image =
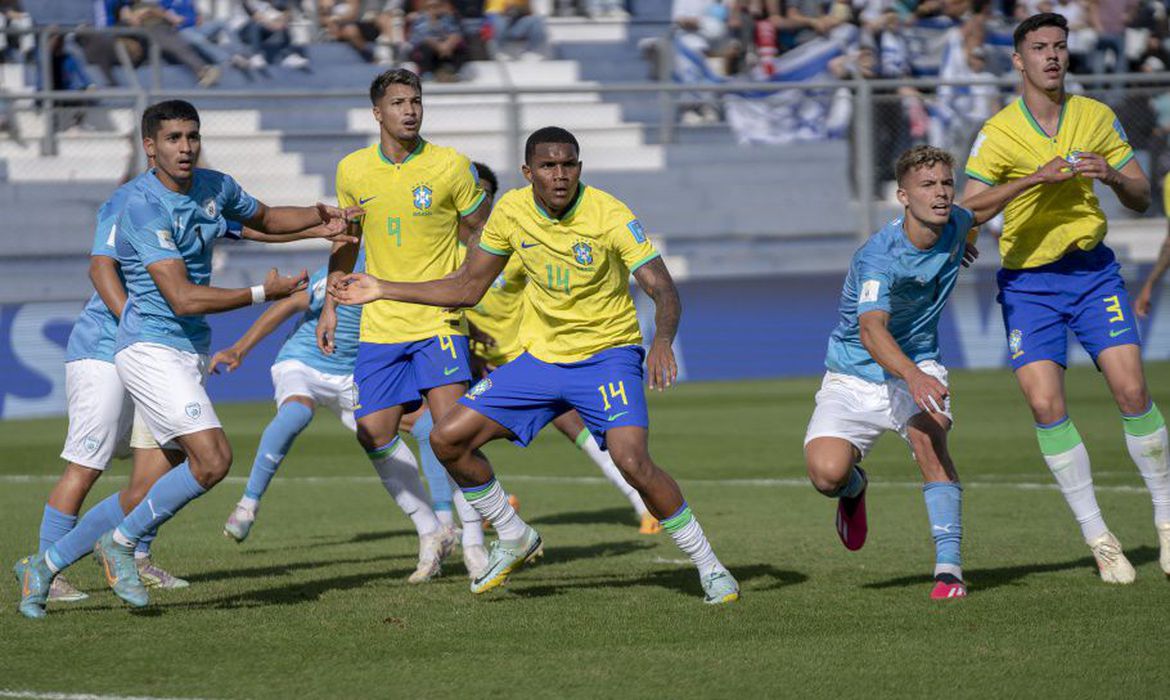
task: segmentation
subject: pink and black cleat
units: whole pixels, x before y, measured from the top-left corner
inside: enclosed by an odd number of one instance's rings
[[[867,533],[867,522],[865,498],[867,486],[855,497],[839,497],[836,519],[836,528],[841,541],[848,550],[853,551],[861,549],[866,541]]]
[[[967,596],[967,590],[963,581],[951,574],[939,574],[935,579],[935,584],[930,595],[931,599],[936,600],[942,600],[958,598],[963,598]]]

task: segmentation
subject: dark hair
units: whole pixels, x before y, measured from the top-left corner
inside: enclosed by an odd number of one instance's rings
[[[155,138],[163,121],[175,120],[192,121],[200,125],[200,117],[195,107],[189,102],[182,100],[167,100],[150,106],[143,112],[141,123],[141,134],[143,138]]]
[[[1043,27],[1056,27],[1064,31],[1067,38],[1068,32],[1068,22],[1064,16],[1056,13],[1040,13],[1031,16],[1022,21],[1013,32],[1013,47],[1017,52],[1028,34]]]
[[[369,94],[372,104],[376,106],[383,97],[390,85],[407,85],[422,95],[422,88],[419,76],[410,70],[399,68],[385,71],[380,74],[371,82]]]
[[[953,169],[954,165],[954,160],[950,153],[936,147],[925,145],[920,145],[909,149],[900,156],[895,167],[896,179],[900,187],[906,174],[921,168],[929,168],[941,163]]]
[[[568,130],[555,126],[539,128],[528,137],[525,147],[525,163],[530,163],[534,155],[536,146],[542,144],[555,144],[560,143],[572,145],[579,156],[580,148],[577,140]]]
[[[475,169],[480,181],[485,181],[490,184],[494,195],[499,194],[499,186],[497,177],[490,167],[485,164],[478,162],[473,162],[472,165]]]

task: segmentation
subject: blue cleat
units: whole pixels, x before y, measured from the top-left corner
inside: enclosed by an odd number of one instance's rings
[[[701,584],[705,594],[704,603],[712,605],[716,605],[734,602],[738,600],[740,596],[739,586],[734,577],[725,568],[701,577]]]
[[[149,603],[149,597],[146,589],[142,584],[134,558],[134,548],[121,545],[113,539],[113,529],[103,534],[94,547],[94,555],[106,580],[116,595],[133,607],[144,607]]]
[[[23,558],[14,565],[14,573],[21,584],[21,601],[18,608],[21,614],[30,619],[40,619],[46,616],[45,608],[54,575],[45,562],[43,556],[34,554]]]

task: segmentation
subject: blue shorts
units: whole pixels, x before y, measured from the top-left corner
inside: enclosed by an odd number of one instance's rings
[[[1129,297],[1113,252],[1102,243],[1091,250],[1070,252],[1059,260],[1043,266],[1021,270],[1000,269],[997,278],[1011,364],[1014,371],[1031,362],[1049,360],[1067,367],[1068,332],[1072,332],[1095,362],[1102,351],[1110,347],[1129,344],[1141,344]]]
[[[470,381],[468,338],[458,335],[444,335],[418,341],[391,344],[367,342],[359,343],[354,372],[354,380],[358,392],[354,413],[356,418],[403,404],[407,413],[419,408],[424,391],[435,387]]]
[[[643,349],[638,346],[623,346],[602,351],[583,361],[572,363],[546,363],[526,353],[494,371],[474,386],[460,399],[460,403],[502,425],[515,435],[514,443],[525,447],[547,423],[571,409],[576,409],[590,431],[604,449],[606,431],[611,428],[629,426],[649,427],[648,413],[643,382]]]

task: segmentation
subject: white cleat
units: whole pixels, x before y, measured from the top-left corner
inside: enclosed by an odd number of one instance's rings
[[[486,573],[488,567],[489,559],[485,545],[474,545],[463,548],[463,559],[469,578],[473,580],[480,578]]]
[[[459,536],[453,528],[442,527],[437,531],[420,538],[420,552],[417,568],[408,579],[409,583],[416,584],[428,581],[440,575],[442,562],[453,550],[459,540]]]
[[[1160,523],[1156,525],[1160,546],[1160,550],[1159,563],[1164,573],[1170,577],[1170,522]]]
[[[53,602],[77,602],[87,599],[89,596],[72,585],[62,576],[58,575],[53,579],[49,590],[48,601]]]
[[[1100,577],[1105,583],[1130,584],[1136,579],[1136,573],[1133,567],[1122,551],[1121,545],[1115,536],[1109,531],[1094,540],[1088,542],[1099,568]]]

